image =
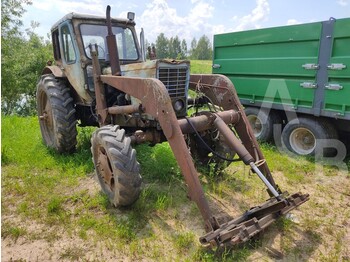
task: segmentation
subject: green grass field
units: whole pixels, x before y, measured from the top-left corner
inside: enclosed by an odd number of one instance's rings
[[[211,74],[212,72],[212,61],[210,60],[191,60],[191,73],[193,74],[197,74],[201,73],[206,74]]]
[[[262,144],[261,148],[279,186],[291,193],[300,191],[310,193],[310,200],[292,213],[292,217],[281,219],[268,228],[258,239],[232,249],[217,251],[200,246],[198,238],[205,233],[202,218],[195,204],[187,199],[186,186],[169,145],[165,143],[154,146],[140,145],[136,147],[137,158],[141,165],[141,174],[143,178],[143,190],[139,199],[129,208],[115,209],[109,203],[95,179],[90,150],[90,137],[95,128],[78,128],[78,143],[77,152],[71,155],[59,155],[43,146],[37,117],[2,116],[1,123],[1,213],[2,261],[193,261],[270,261],[274,260],[293,261],[350,261],[350,174],[331,166],[316,164],[310,159],[289,157],[270,144]],[[237,216],[250,207],[264,202],[268,196],[260,180],[241,163],[232,163],[220,176],[205,172],[200,177],[209,204],[219,217],[230,215]],[[192,68],[199,73],[210,69],[211,61],[195,62]]]

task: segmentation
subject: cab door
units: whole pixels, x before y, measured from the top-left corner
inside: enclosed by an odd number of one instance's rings
[[[73,27],[70,21],[66,21],[60,25],[59,30],[59,34],[61,38],[60,41],[60,46],[62,57],[62,68],[64,72],[70,83],[77,93],[80,98],[81,98],[83,103],[91,102],[91,98],[85,89],[85,79],[83,70],[81,65],[81,61],[79,51],[75,37],[73,33]]]

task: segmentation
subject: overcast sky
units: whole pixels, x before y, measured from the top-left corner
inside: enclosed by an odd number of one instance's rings
[[[212,40],[213,34],[228,32],[293,24],[313,22],[327,20],[331,17],[338,18],[350,17],[350,0],[224,0],[145,0],[141,1],[133,0],[72,0],[33,0],[33,4],[28,7],[23,19],[26,28],[30,26],[31,21],[39,22],[40,26],[36,29],[36,33],[46,37],[52,25],[67,13],[73,12],[100,15],[104,16],[107,4],[112,5],[112,17],[126,17],[126,12],[131,11],[136,13],[137,30],[143,27],[148,41],[153,42],[162,31],[168,37],[178,35],[180,39],[185,39],[190,43],[194,36],[198,40],[204,33]]]

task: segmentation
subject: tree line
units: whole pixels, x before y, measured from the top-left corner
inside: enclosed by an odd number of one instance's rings
[[[188,49],[186,40],[180,40],[178,36],[167,38],[163,32],[157,36],[155,43],[151,43],[151,44],[146,41],[146,46],[151,50],[155,48],[156,57],[160,59],[166,58],[175,59],[182,59],[205,60],[212,60],[212,46],[210,40],[206,35],[201,36],[198,41],[194,38],[192,39],[190,49]],[[149,53],[147,57],[149,59]]]

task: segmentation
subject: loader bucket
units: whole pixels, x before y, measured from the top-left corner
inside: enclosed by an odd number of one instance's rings
[[[305,202],[309,199],[309,195],[307,194],[296,193],[288,197],[277,200],[276,198],[272,198],[265,202],[263,205],[254,207],[247,211],[242,215],[230,221],[219,226],[219,228],[206,234],[200,238],[200,243],[204,245],[213,244],[218,246],[229,245],[227,244],[233,245],[246,242],[247,241],[262,231],[272,223],[279,218]]]

